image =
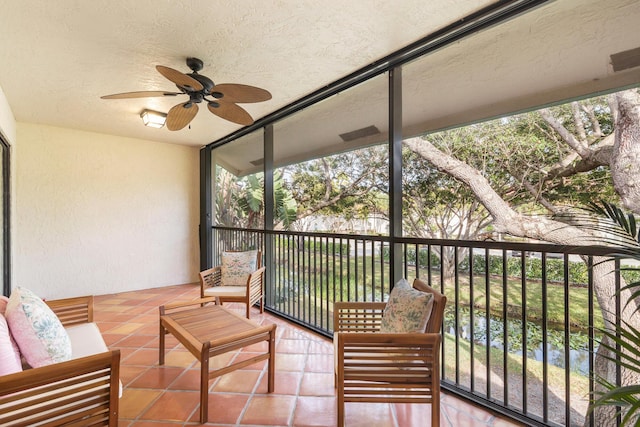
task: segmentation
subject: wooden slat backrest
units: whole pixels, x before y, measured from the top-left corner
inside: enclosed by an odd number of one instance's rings
[[[46,301],[47,304],[57,316],[65,327],[77,324],[93,322],[93,296],[81,296],[83,297],[78,297]]]
[[[386,303],[382,302],[336,302],[334,305],[334,322],[333,327],[335,332],[377,332],[380,328],[380,324]]]

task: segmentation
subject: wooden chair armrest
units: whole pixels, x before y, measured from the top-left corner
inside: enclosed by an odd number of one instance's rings
[[[159,307],[160,315],[164,315],[168,312],[180,309],[183,309],[187,307],[198,305],[202,306],[208,303],[216,302],[216,297],[206,297],[202,298],[198,298],[190,301],[183,301],[172,303],[166,304]]]
[[[250,274],[250,275],[247,282],[249,287],[250,288],[254,288],[258,287],[262,288],[263,279],[263,275],[266,269],[266,267],[262,267],[257,270]]]
[[[376,333],[337,333],[337,343],[338,371],[348,369],[365,370],[358,375],[370,376],[371,380],[375,380],[376,375],[387,375],[389,369],[397,368],[402,370],[415,369],[422,371],[426,369],[438,372],[441,339],[441,335],[436,333],[406,333],[398,334]],[[385,372],[376,373],[376,368]]]
[[[218,266],[199,272],[200,294],[202,298],[205,298],[205,289],[210,287],[219,286],[222,284],[221,266]]]
[[[93,296],[83,296],[79,297],[45,301],[47,304],[57,316],[65,327],[77,324],[93,322]]]
[[[335,332],[377,332],[380,328],[380,324],[386,303],[382,302],[334,302],[334,323],[333,327]]]
[[[213,286],[220,286],[222,282],[222,266],[216,266],[211,269],[212,270],[213,278]]]
[[[7,375],[0,376],[0,425],[30,425],[43,423],[47,425],[93,425],[108,420],[110,426],[117,426],[118,422],[120,350],[113,350],[102,353]]]

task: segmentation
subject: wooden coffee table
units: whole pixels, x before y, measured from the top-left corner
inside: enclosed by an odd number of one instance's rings
[[[159,364],[163,366],[165,357],[165,334],[170,333],[194,355],[201,365],[200,388],[200,423],[206,423],[208,419],[208,390],[209,380],[260,361],[268,359],[268,392],[273,392],[274,388],[275,356],[275,337],[276,325],[260,326],[240,315],[230,311],[218,305],[211,305],[201,306],[206,302],[214,301],[214,298],[205,298],[189,302],[160,306]],[[209,361],[211,357],[242,348],[262,341],[268,341],[268,351],[255,356],[249,359],[233,363],[223,368],[209,371]]]

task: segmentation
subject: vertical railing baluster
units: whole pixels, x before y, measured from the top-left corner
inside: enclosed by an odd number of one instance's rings
[[[279,235],[274,236],[274,241],[277,245],[276,249],[275,270],[275,274],[274,279],[275,281],[272,285],[274,295],[273,295],[272,299],[274,306],[278,307],[280,303],[279,284],[282,279],[282,258],[283,260],[282,251],[282,240],[285,236],[277,234]]]
[[[343,259],[344,255],[343,250],[343,239],[344,238],[340,237],[340,250],[339,263],[340,267],[339,272],[340,270],[339,277],[340,297],[339,301],[344,301],[344,272]]]
[[[325,245],[325,257],[324,262],[321,262],[321,270],[323,277],[321,289],[321,316],[320,325],[325,325],[325,322],[328,318],[327,314],[329,309],[328,299],[329,295],[329,275],[328,271],[329,265],[329,237],[324,237]],[[329,326],[327,321],[326,326]]]
[[[548,404],[548,364],[549,360],[548,356],[547,339],[547,261],[546,252],[542,252],[541,257],[542,269],[541,267],[542,285],[541,291],[542,307],[542,314],[541,318],[542,326],[542,362],[543,376],[542,381],[543,419],[546,423],[549,419]]]
[[[427,282],[429,286],[433,286],[432,265],[432,248],[431,244],[427,244]]]
[[[352,272],[351,264],[351,253],[352,239],[348,239],[347,258],[347,300],[351,300],[352,296],[351,283],[351,270]],[[354,301],[357,301],[357,298],[355,298]]]
[[[380,247],[379,255],[380,269],[380,296],[375,298],[374,301],[381,301],[385,291],[384,259],[383,255],[384,251],[384,246],[385,242],[384,241],[380,241],[379,243]]]
[[[528,344],[527,333],[528,333],[527,322],[526,295],[527,297],[526,272],[527,256],[524,250],[521,255],[521,311],[522,333],[522,409],[525,414],[527,413],[528,391],[527,357]]]
[[[313,241],[313,292],[313,325],[317,325],[317,304],[318,282],[318,241],[319,237],[314,236]]]
[[[312,304],[312,260],[311,256],[313,252],[312,245],[312,238],[307,235],[306,241],[305,248],[307,252],[307,289],[308,287],[307,296],[307,303],[306,322],[310,324],[312,317],[312,310],[311,312]]]
[[[444,269],[443,252],[443,248],[440,244],[440,256],[439,260],[440,264],[440,280],[439,278],[440,292],[447,296],[445,288],[444,275],[443,273]],[[441,370],[444,378],[445,368],[445,356],[447,352],[446,348],[446,341],[443,337],[441,348]],[[457,335],[457,330],[453,332]],[[445,315],[446,317],[446,310]],[[444,331],[444,325],[443,328]]]
[[[570,401],[571,380],[570,375],[570,338],[571,330],[569,305],[570,303],[570,288],[569,275],[568,254],[564,254],[564,261],[563,269],[564,275],[564,291],[563,295],[564,299],[564,340],[565,386],[565,424],[570,425],[571,410]]]
[[[376,283],[379,283],[375,276],[376,276],[376,270],[375,266],[376,266],[374,241],[370,240],[369,242],[371,246],[371,301],[375,301],[375,299],[376,291],[375,293]]]
[[[502,363],[503,375],[503,382],[504,406],[509,406],[509,377],[508,360],[509,342],[508,325],[507,323],[508,317],[508,264],[507,251],[503,248],[502,253],[502,293],[503,297],[502,306],[502,321],[503,343],[503,359]]]
[[[491,380],[491,345],[492,341],[491,334],[491,310],[490,277],[490,252],[488,248],[485,248],[484,274],[485,286],[485,331],[486,329],[485,348],[486,370],[485,374],[486,378],[486,393],[488,398],[492,399]]]
[[[475,302],[474,286],[473,263],[473,248],[468,248],[469,276],[469,327],[470,337],[469,341],[470,351],[470,388],[472,392],[475,392],[475,333],[474,335],[475,330],[474,326],[475,320],[474,302]]]
[[[591,396],[595,389],[595,347],[594,345],[595,335],[594,324],[595,326],[594,313],[594,294],[593,271],[593,257],[589,256],[587,260],[588,284],[588,329],[589,371],[589,396]],[[568,425],[570,417],[570,406],[568,398],[571,395],[567,391],[566,410],[567,415],[566,419]],[[595,415],[592,411],[589,416],[589,425],[594,426],[595,424]]]
[[[336,240],[335,235],[332,239],[332,270],[331,268],[332,274],[332,297],[331,301],[332,303],[336,301],[337,300],[336,295],[337,286],[336,277]],[[331,307],[333,307],[333,304],[331,304]],[[333,316],[327,316],[330,318]]]
[[[303,277],[301,277],[301,272],[304,273],[303,266],[301,263],[301,257],[302,259],[302,264],[304,261],[304,257],[300,255],[305,253],[301,251],[301,241],[304,237],[301,235],[297,235],[295,252],[296,256],[296,317],[301,319],[301,303],[300,298],[302,294],[301,289],[301,285],[303,288]]]
[[[356,294],[355,297],[356,297],[355,301],[360,301],[360,292],[358,292],[358,289],[360,289],[360,284],[358,280],[358,260],[360,259],[358,256],[358,240],[354,238],[353,247],[354,245],[355,254],[353,258],[353,262],[354,276],[354,280],[356,288],[355,289]]]
[[[455,340],[455,383],[460,386],[460,328],[459,323],[460,311],[459,313],[460,305],[460,297],[458,267],[458,246],[452,246],[454,254],[454,299],[455,303],[454,318]],[[444,254],[445,249],[443,246],[440,254]],[[441,271],[441,276],[444,276],[444,268]]]
[[[619,341],[621,337],[620,333],[622,313],[622,310],[620,294],[621,284],[621,275],[617,274],[615,277],[615,323],[616,336],[617,340],[615,345],[616,355],[621,354],[621,347]],[[622,369],[619,356],[616,356],[616,376],[615,380],[616,387],[620,387],[622,384]],[[621,425],[622,419],[621,407],[616,405],[616,410],[618,411],[617,420],[618,425]],[[615,271],[620,271],[620,259],[616,258],[614,262],[615,264]]]
[[[366,254],[367,250],[366,245],[366,240],[362,239],[361,241],[362,247],[362,293],[363,293],[362,297],[362,301],[367,301],[367,265]]]

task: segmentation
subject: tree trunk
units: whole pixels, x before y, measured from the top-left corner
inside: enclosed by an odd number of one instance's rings
[[[625,207],[640,215],[640,93],[636,90],[629,90],[616,94],[617,112],[615,119],[615,139],[613,153],[610,164],[614,188],[620,196]]]

